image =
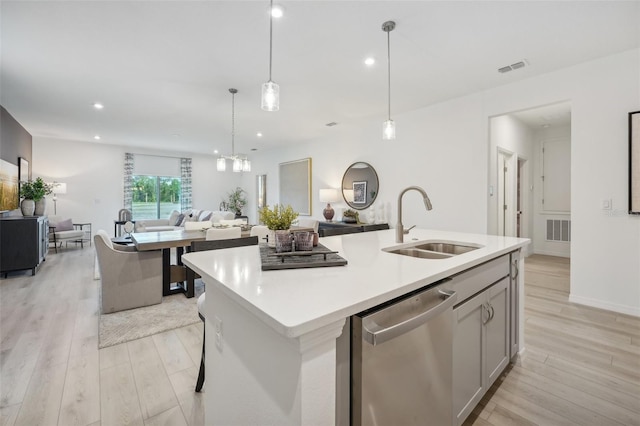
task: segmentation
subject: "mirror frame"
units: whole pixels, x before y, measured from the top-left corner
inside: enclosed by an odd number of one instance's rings
[[[380,184],[378,175],[374,167],[369,163],[361,161],[358,161],[351,164],[346,170],[343,175],[341,186],[341,192],[344,200],[349,207],[356,210],[363,210],[369,208],[375,201],[379,193]],[[349,172],[353,169],[356,169],[355,165],[364,165],[367,167],[357,167],[360,168],[368,168],[372,171],[375,178],[375,183],[376,191],[374,196],[369,199],[368,192],[365,192],[365,203],[356,203],[349,201],[344,191],[353,188],[354,180],[352,179],[347,182],[345,181]],[[368,183],[367,181],[363,181],[364,183],[365,191],[367,191],[366,187]],[[346,183],[348,187],[344,187]]]

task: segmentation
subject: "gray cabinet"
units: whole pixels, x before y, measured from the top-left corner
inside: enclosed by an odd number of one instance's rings
[[[508,364],[510,357],[510,300],[510,276],[508,272],[509,257],[505,256],[466,273],[457,279],[466,283],[468,288],[472,282],[475,287],[484,289],[463,301],[454,308],[453,347],[453,398],[454,424],[461,425]]]
[[[36,272],[36,268],[41,262],[45,260],[48,248],[48,218],[44,216],[31,216],[29,217],[18,217],[0,218],[0,259],[1,271],[6,277],[7,272],[18,270],[31,269],[34,276]]]

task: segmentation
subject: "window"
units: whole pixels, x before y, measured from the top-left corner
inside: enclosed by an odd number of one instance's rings
[[[168,218],[172,210],[181,210],[181,205],[180,201],[181,193],[181,179],[177,177],[158,176],[138,175],[134,175],[132,189],[132,216],[133,220]]]

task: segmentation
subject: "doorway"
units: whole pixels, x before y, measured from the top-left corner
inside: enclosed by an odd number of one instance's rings
[[[534,253],[554,256],[569,257],[571,240],[570,183],[571,107],[569,101],[556,104],[490,117],[488,216],[487,230],[489,234],[530,238],[533,242],[527,247],[525,255]]]

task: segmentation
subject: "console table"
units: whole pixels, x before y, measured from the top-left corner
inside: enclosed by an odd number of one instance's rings
[[[0,218],[0,259],[1,271],[6,277],[8,272],[18,270],[31,269],[34,276],[39,264],[44,261],[48,250],[48,218],[45,216],[28,216],[26,217],[14,217]]]
[[[324,222],[320,221],[318,231],[320,237],[348,234],[352,233],[365,232],[390,229],[388,223],[376,224],[371,224],[336,222]]]

